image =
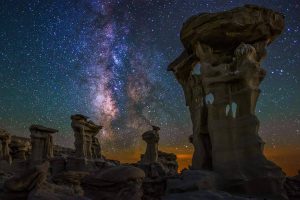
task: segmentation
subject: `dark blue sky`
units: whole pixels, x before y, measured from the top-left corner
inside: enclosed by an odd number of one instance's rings
[[[283,34],[269,47],[268,56],[262,66],[269,72],[261,86],[262,92],[257,109],[257,114],[261,121],[261,135],[270,147],[287,146],[297,147],[300,142],[300,54],[299,50],[300,28],[300,2],[295,0],[245,1],[234,1],[216,0],[208,1],[190,0],[186,1],[116,0],[42,0],[6,0],[0,2],[0,127],[7,129],[13,134],[29,136],[28,128],[33,122],[61,130],[55,139],[57,143],[69,146],[73,146],[73,134],[70,127],[70,114],[81,113],[91,117],[95,121],[105,126],[101,139],[106,152],[132,151],[140,150],[142,142],[140,136],[144,130],[148,129],[151,122],[161,127],[161,146],[179,149],[183,152],[192,150],[187,138],[191,133],[191,125],[182,91],[172,74],[166,71],[167,66],[183,49],[179,38],[179,32],[183,22],[192,15],[202,12],[216,12],[247,4],[261,5],[283,13],[286,17],[286,27]]]

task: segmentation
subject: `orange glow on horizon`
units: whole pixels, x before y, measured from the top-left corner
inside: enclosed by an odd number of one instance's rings
[[[264,151],[267,158],[275,163],[282,168],[285,173],[289,176],[293,176],[297,174],[300,169],[300,147],[296,146],[281,147],[273,148],[267,146]],[[171,152],[177,154],[177,159],[179,166],[179,172],[183,169],[188,167],[191,163],[192,157],[192,149],[188,149],[184,152],[183,150],[178,150],[178,148],[172,147],[161,147],[160,150],[166,152]],[[144,152],[140,149],[133,152],[123,152],[120,154],[106,153],[105,155],[107,158],[119,160],[123,163],[132,163],[137,162],[140,158],[140,154]]]

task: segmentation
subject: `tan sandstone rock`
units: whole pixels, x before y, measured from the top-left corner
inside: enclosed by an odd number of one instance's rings
[[[259,86],[266,74],[265,70],[260,65],[262,60],[266,55],[266,47],[284,30],[284,15],[265,8],[248,5],[219,13],[206,13],[191,17],[184,24],[181,31],[181,40],[185,48],[184,52],[167,68],[172,71],[183,88],[187,104],[189,108],[193,125],[193,131],[192,142],[195,148],[193,159],[192,168],[199,169],[211,169],[222,177],[224,181],[224,189],[232,192],[256,195],[274,199],[285,199],[283,184],[285,175],[279,167],[266,159],[263,153],[264,143],[258,135],[259,122],[255,114],[256,105],[260,92]],[[200,64],[201,75],[191,73],[196,64]]]

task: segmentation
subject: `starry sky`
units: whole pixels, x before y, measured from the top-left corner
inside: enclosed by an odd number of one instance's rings
[[[300,167],[300,55],[299,47],[300,31],[300,0],[272,0],[268,1],[252,0],[239,0],[233,1],[219,0],[65,0],[5,0],[0,3],[0,126],[12,134],[29,137],[28,127],[33,123],[59,129],[59,133],[55,135],[55,143],[72,148],[74,139],[70,124],[70,115],[80,113],[88,116],[97,123],[105,127],[99,134],[104,154],[108,157],[126,162],[133,162],[139,159],[140,154],[145,150],[145,144],[141,138],[142,133],[151,128],[150,124],[161,126],[159,148],[164,151],[176,153],[181,167],[186,167],[190,162],[193,149],[187,138],[192,132],[188,109],[186,108],[182,89],[172,74],[166,70],[168,65],[183,49],[178,36],[183,22],[192,15],[204,12],[215,12],[222,11],[246,4],[257,4],[283,13],[286,17],[286,26],[283,34],[268,47],[268,56],[261,65],[269,72],[261,86],[262,92],[257,108],[257,114],[261,122],[260,134],[266,143],[266,155],[281,166],[290,175],[295,174]]]

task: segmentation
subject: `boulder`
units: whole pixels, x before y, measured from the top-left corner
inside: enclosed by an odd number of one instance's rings
[[[135,167],[129,166],[116,166],[103,170],[92,173],[88,176],[85,177],[82,181],[82,187],[85,193],[88,198],[100,200],[140,200],[143,194],[142,189],[142,182],[146,174],[140,169]]]
[[[84,193],[81,187],[81,182],[83,178],[89,174],[88,172],[78,171],[67,171],[65,172],[59,173],[52,177],[52,180],[55,184],[63,186],[67,186],[71,188],[73,188],[75,194],[81,195],[85,194]]]
[[[36,166],[31,169],[24,171],[24,173],[20,175],[14,177],[8,180],[4,183],[4,190],[8,192],[27,192],[37,188],[44,182],[45,182],[47,177],[49,165],[49,162],[46,161],[40,165]]]
[[[6,200],[15,199],[26,199],[30,192],[36,190],[38,190],[41,186],[46,180],[48,172],[49,164],[49,162],[45,162],[40,165],[34,167],[30,169],[25,171],[21,174],[13,177],[4,182],[3,189],[4,189],[4,193],[0,194],[1,199],[8,199]]]

